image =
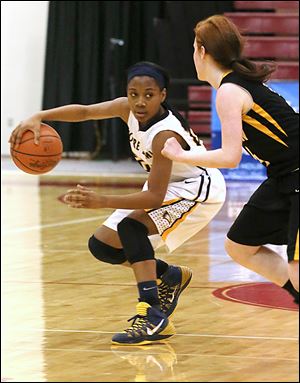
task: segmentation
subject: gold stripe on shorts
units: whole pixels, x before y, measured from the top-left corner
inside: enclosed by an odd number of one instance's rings
[[[195,207],[194,205],[190,210],[185,213],[184,213],[182,217],[176,221],[175,222],[172,226],[163,233],[162,238],[165,240],[168,235],[173,231],[175,230],[177,226],[185,220],[188,216],[190,214],[195,210],[198,205],[198,203],[195,203]]]
[[[294,260],[299,261],[299,231],[298,229],[296,240],[295,247]]]
[[[164,239],[181,223],[185,220],[188,215],[198,206],[199,202],[194,201],[181,198],[182,199],[177,199],[166,201],[161,207],[157,209],[153,209],[147,212],[149,216],[155,224],[158,230],[158,232],[162,237]]]

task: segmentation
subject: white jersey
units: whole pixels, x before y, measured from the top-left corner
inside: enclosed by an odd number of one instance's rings
[[[162,244],[166,244],[170,252],[173,251],[208,224],[221,208],[225,200],[226,190],[224,178],[218,169],[203,168],[177,162],[173,162],[171,177],[163,203],[159,208],[145,210],[156,226],[158,234],[149,237],[154,248],[160,247]],[[155,135],[164,130],[170,130],[179,134],[188,144],[192,148],[198,147],[199,151],[206,150],[193,133],[185,130],[179,121],[170,110],[166,110],[164,114],[150,125],[145,131],[140,130],[138,121],[130,111],[128,123],[131,148],[137,160],[147,171],[151,171],[153,153],[152,152],[152,143]],[[125,209],[118,209],[102,224],[116,231],[118,224],[133,211]],[[142,190],[148,190],[147,180]]]
[[[159,133],[166,130],[173,131],[180,135],[187,143],[192,148],[198,147],[199,152],[200,150],[206,151],[206,150],[202,143],[192,131],[188,132],[181,124],[179,120],[173,114],[170,110],[166,110],[164,114],[145,131],[139,129],[139,124],[132,112],[130,112],[127,124],[129,129],[129,137],[131,148],[136,160],[142,165],[145,170],[149,172],[151,168],[153,156],[152,149],[153,138]],[[205,170],[199,167],[177,162],[173,162],[172,171],[170,179],[170,182],[175,181],[179,181],[188,178],[199,177]]]

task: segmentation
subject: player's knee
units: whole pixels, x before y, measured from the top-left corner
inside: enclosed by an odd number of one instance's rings
[[[261,248],[261,246],[257,246],[243,245],[238,243],[231,240],[227,237],[225,241],[225,249],[228,255],[232,258],[237,262],[243,264],[245,267],[253,255],[255,255]]]
[[[132,218],[126,217],[118,224],[118,233],[124,249],[125,254],[129,263],[131,264],[147,260],[154,260],[154,251],[150,241],[148,237],[148,230],[146,226],[142,223]]]
[[[103,242],[99,240],[93,235],[93,236],[89,238],[88,245],[88,247],[91,253],[94,257],[100,261],[107,263],[114,264],[121,264],[125,262],[127,260],[125,255],[123,249],[118,249],[106,244]]]
[[[300,292],[299,291],[299,261],[291,260],[293,261],[289,261],[288,266],[288,271],[290,279],[291,282],[296,291]]]
[[[225,249],[228,255],[235,260],[237,260],[242,256],[242,252],[240,248],[239,250],[239,244],[233,241],[228,238],[226,238],[225,243]]]

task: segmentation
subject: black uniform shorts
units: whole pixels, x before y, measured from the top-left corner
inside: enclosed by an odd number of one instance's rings
[[[276,178],[269,178],[263,182],[253,194],[248,202],[243,208],[239,215],[231,227],[227,235],[229,239],[240,244],[252,246],[256,246],[268,244],[281,245],[287,245],[288,261],[299,260],[299,171],[295,171],[287,175]]]

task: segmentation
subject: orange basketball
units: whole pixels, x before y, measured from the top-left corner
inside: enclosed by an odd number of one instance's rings
[[[11,148],[11,157],[18,168],[27,173],[32,174],[43,174],[52,170],[58,163],[61,159],[63,149],[63,145],[59,134],[49,125],[42,123],[41,122],[39,146],[34,143],[34,135],[32,131],[27,131],[23,134],[21,142],[17,148]]]

